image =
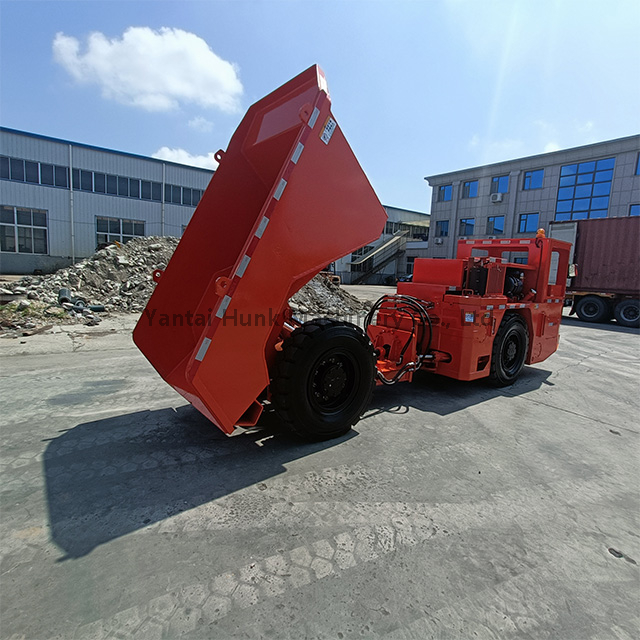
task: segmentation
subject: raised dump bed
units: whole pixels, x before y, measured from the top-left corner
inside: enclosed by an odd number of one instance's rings
[[[220,164],[165,271],[154,273],[157,286],[133,333],[135,343],[162,377],[222,430],[230,434],[236,426],[253,426],[259,418],[282,340],[292,332],[287,322],[289,298],[329,263],[380,237],[387,216],[332,114],[326,79],[319,67],[313,66],[249,108],[226,150],[215,155]]]

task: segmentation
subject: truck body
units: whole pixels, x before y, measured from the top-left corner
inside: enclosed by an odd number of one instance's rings
[[[567,289],[567,299],[571,306],[571,313],[576,313],[581,320],[588,322],[607,322],[614,316],[618,323],[627,327],[640,327],[640,217],[618,217],[567,222],[553,222],[550,226],[549,236],[572,243],[570,260],[573,266]]]
[[[288,299],[328,264],[381,236],[387,216],[333,115],[325,75],[315,65],[250,107],[226,149],[215,154],[219,165],[166,269],[153,272],[156,287],[134,331],[133,340],[161,376],[227,435],[239,427],[254,427],[265,410],[276,412],[284,426],[307,439],[322,440],[342,435],[358,421],[368,406],[374,385],[409,381],[420,368],[461,380],[487,378],[500,387],[514,382],[525,364],[541,362],[557,349],[570,244],[550,238],[460,241],[456,260],[416,260],[413,283],[399,283],[396,295],[383,296],[366,316],[364,329],[339,319],[319,318],[303,323],[292,315]],[[513,251],[528,254],[526,265],[507,261]]]

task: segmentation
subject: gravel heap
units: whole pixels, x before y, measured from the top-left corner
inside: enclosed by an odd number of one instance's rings
[[[58,293],[61,288],[68,288],[74,298],[81,298],[91,305],[104,305],[107,311],[130,312],[141,312],[152,292],[155,285],[151,275],[153,270],[165,268],[178,243],[178,239],[171,237],[151,237],[133,239],[122,246],[111,245],[72,266],[59,270],[53,274],[41,276],[26,276],[20,280],[2,287],[14,293],[26,294],[28,299],[49,304],[58,304]]]
[[[155,270],[165,268],[179,241],[176,237],[153,237],[135,238],[123,245],[112,245],[98,251],[89,258],[49,275],[25,277],[12,283],[2,283],[2,294],[18,294],[22,299],[20,312],[24,315],[30,310],[43,310],[50,305],[58,306],[58,294],[61,288],[69,288],[72,298],[79,298],[89,305],[104,305],[106,312],[137,313],[142,312],[155,286],[151,273]],[[348,316],[362,314],[366,309],[362,303],[320,274],[291,298],[291,307],[296,315],[313,315]]]
[[[289,302],[292,310],[297,317],[308,315],[314,317],[325,315],[332,317],[341,317],[346,318],[356,315],[364,315],[368,310],[368,306],[339,286],[333,283],[326,277],[320,274],[313,279],[292,297]]]

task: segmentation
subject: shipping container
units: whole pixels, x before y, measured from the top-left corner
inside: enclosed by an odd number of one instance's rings
[[[549,236],[573,243],[571,262],[574,266],[568,285],[567,296],[572,306],[571,313],[576,313],[581,320],[589,322],[606,322],[615,317],[619,324],[629,327],[640,327],[640,217],[635,216],[550,223]]]

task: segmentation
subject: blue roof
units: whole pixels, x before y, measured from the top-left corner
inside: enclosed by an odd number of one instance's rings
[[[53,137],[33,133],[0,126],[0,132],[3,132],[20,135],[41,140],[69,145],[86,149],[110,153],[123,156],[180,167],[185,167],[194,170],[205,172],[209,174],[213,174],[214,170],[201,167],[192,166],[142,155],[90,145]]]

